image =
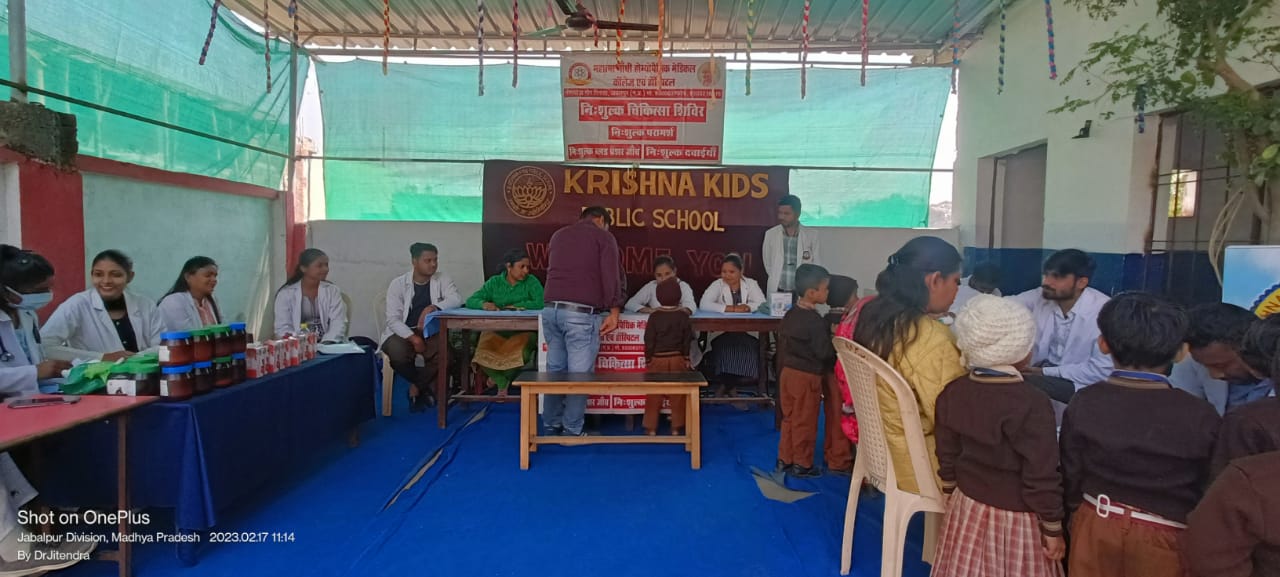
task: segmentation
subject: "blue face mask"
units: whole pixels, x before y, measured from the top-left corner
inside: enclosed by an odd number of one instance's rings
[[[19,293],[11,288],[5,287],[10,293],[20,298],[21,302],[14,305],[14,307],[21,310],[36,311],[50,304],[53,299],[53,295],[51,291],[28,294]]]

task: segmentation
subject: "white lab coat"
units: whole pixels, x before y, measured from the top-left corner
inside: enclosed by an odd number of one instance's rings
[[[180,292],[168,295],[161,300],[158,307],[164,332],[185,332],[199,329],[205,326],[192,296],[189,292]],[[212,296],[208,297],[213,300]]]
[[[336,342],[345,341],[348,323],[347,309],[340,289],[335,285],[326,281],[321,283],[318,289],[315,305],[321,320],[321,326],[324,330],[321,340]],[[301,334],[302,294],[301,281],[284,287],[277,293],[274,308],[274,332],[278,339],[286,334]]]
[[[17,511],[36,497],[37,493],[21,473],[7,452],[0,454],[0,540],[6,539],[13,530],[22,530],[17,518]]]
[[[29,346],[35,358],[29,358],[24,349],[17,331],[21,330],[28,335],[26,339],[28,343],[34,343],[33,330],[37,325],[38,319],[26,311],[17,311],[22,319],[22,327],[16,327],[8,313],[0,312],[0,340],[3,344],[3,349],[12,355],[12,360],[6,361],[0,358],[0,398],[35,394],[39,392],[36,365],[41,362],[39,346]]]
[[[654,280],[645,284],[626,304],[624,308],[625,312],[637,312],[644,307],[657,308],[661,306],[657,299],[656,292],[658,282]],[[681,291],[680,307],[688,309],[691,313],[697,311],[698,307],[693,295],[690,285],[681,280],[679,284]]]
[[[47,358],[71,361],[78,360],[100,360],[103,354],[124,350],[123,346],[103,301],[96,289],[91,288],[71,297],[61,304],[41,329],[44,353]],[[162,330],[159,312],[155,303],[130,291],[124,294],[127,314],[135,334],[140,353],[158,347]]]
[[[406,316],[412,307],[412,300],[414,292],[413,281],[413,270],[392,280],[388,288],[386,298],[386,326],[380,339],[381,343],[394,334],[406,339],[417,332],[405,323]],[[430,280],[431,303],[440,310],[456,309],[462,306],[463,300],[451,278],[443,272],[437,272]]]
[[[768,230],[765,234],[763,245],[763,261],[768,278],[767,284],[768,294],[776,293],[785,263],[784,244],[784,230],[782,225],[776,225]],[[819,237],[817,231],[799,224],[798,231],[797,246],[799,254],[797,265],[806,264],[821,265]]]
[[[720,313],[724,312],[727,306],[733,305],[733,301],[730,287],[722,279],[717,279],[708,288],[701,298],[700,306],[701,310]],[[764,294],[755,280],[743,276],[741,280],[742,304],[748,305],[752,312],[756,312],[766,301]]]
[[[1093,288],[1086,288],[1072,309],[1073,316],[1060,366],[1043,368],[1044,375],[1067,379],[1074,383],[1077,390],[1106,379],[1113,370],[1113,362],[1109,355],[1102,354],[1098,346],[1099,330],[1097,320],[1101,308],[1110,298]],[[1056,322],[1055,317],[1062,314],[1057,302],[1043,298],[1041,288],[1037,288],[1009,297],[1027,306],[1032,313],[1037,325],[1037,335],[1031,362],[1035,365],[1048,360]]]

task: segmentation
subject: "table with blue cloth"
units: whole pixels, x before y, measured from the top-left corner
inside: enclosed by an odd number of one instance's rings
[[[218,515],[265,485],[294,475],[306,464],[354,432],[359,424],[375,417],[374,392],[378,368],[371,350],[360,354],[322,356],[296,367],[180,402],[157,402],[134,412],[130,433],[129,469],[132,507],[173,509],[177,532],[185,533],[206,531],[218,524]],[[88,424],[51,440],[43,448],[42,497],[54,506],[115,506],[116,470],[114,422]],[[179,556],[189,564],[195,561],[195,546],[179,545]]]

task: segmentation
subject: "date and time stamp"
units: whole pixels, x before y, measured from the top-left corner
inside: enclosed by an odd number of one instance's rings
[[[90,547],[65,546],[76,544],[177,544],[224,543],[249,544],[288,544],[298,541],[294,531],[221,531],[199,532],[174,531],[170,532],[148,530],[152,520],[147,513],[121,511],[104,513],[95,511],[34,513],[27,511],[19,511],[18,522],[27,526],[45,526],[80,527],[84,530],[72,530],[26,533],[19,535],[20,541],[42,546],[24,551],[26,557],[37,555],[72,556],[62,560],[70,560],[76,556],[88,558]],[[109,531],[123,522],[133,527],[129,532]]]

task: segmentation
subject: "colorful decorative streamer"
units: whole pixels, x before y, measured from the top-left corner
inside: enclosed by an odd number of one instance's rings
[[[266,92],[270,94],[272,86],[271,63],[270,27],[269,10],[270,0],[264,0],[263,4],[264,40],[264,54],[266,65]]]
[[[513,53],[512,87],[516,88],[518,84],[518,61],[519,47],[518,43],[519,35],[519,19],[518,0],[513,0],[513,40],[512,38]]]
[[[1055,39],[1052,10],[1051,0],[1045,0],[1045,9],[1047,28],[1049,67],[1050,71],[1050,79],[1056,80],[1058,77],[1056,65],[1055,50]]]
[[[390,7],[390,0],[384,0],[384,44],[383,49],[382,70],[385,77],[388,73],[388,62],[390,46],[390,37],[391,29],[389,17]]]
[[[478,53],[479,62],[478,71],[478,96],[484,96],[484,53],[485,49],[484,38],[484,31],[485,9],[484,0],[477,0],[477,16],[478,20],[477,31]]]
[[[713,78],[717,73],[715,59],[715,48],[714,43],[711,43],[709,51],[709,57],[710,71],[712,72]],[[709,12],[708,21],[713,27],[715,20],[715,5],[714,0],[708,0],[708,8]]]
[[[810,39],[809,34],[809,24],[811,8],[811,0],[805,0],[803,12],[802,37],[801,56],[801,72],[800,76],[801,82],[800,91],[802,100],[806,97],[807,83],[807,59]]]
[[[663,65],[663,43],[665,27],[665,0],[658,0],[658,20],[657,41],[658,45],[657,56],[657,89],[662,89]]]
[[[860,86],[866,86],[867,66],[869,58],[869,8],[870,0],[863,0],[862,5],[861,40],[861,55]]]
[[[622,42],[623,32],[620,28],[616,29],[617,43],[615,47],[616,49],[617,63],[622,64]],[[619,15],[619,22],[625,21],[625,16],[626,0],[620,0]]]
[[[1145,85],[1139,85],[1136,90],[1134,106],[1137,113],[1135,120],[1137,124],[1137,129],[1139,134],[1145,133],[1146,124],[1145,109],[1147,102],[1147,93]]]
[[[951,71],[951,93],[956,95],[957,91],[958,69],[960,63],[959,48],[960,24],[960,13],[959,0],[954,0],[953,5],[953,27],[951,37],[952,56],[953,56]]]
[[[997,93],[1002,94],[1004,89],[1005,81],[1006,35],[1007,27],[1006,0],[1000,0],[1000,24],[999,49],[998,76],[997,74],[998,88]]]
[[[755,14],[755,0],[748,0],[747,14],[748,22],[747,21],[746,54],[745,95],[750,96],[751,92],[752,57],[753,41],[757,21]]]
[[[221,0],[215,0],[213,5],[209,29],[199,57],[199,65],[204,65],[207,57],[208,52],[216,30],[219,9],[221,5]]]

